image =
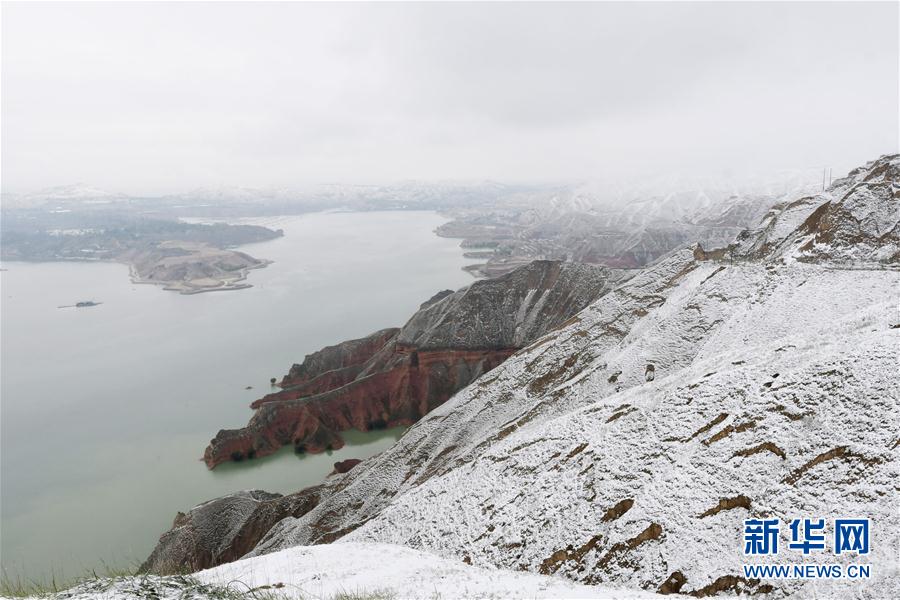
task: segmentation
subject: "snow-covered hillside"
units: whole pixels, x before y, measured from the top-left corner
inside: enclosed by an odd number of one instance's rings
[[[900,156],[895,155],[874,161],[854,170],[846,177],[836,181],[829,192],[775,204],[756,229],[744,232],[728,250],[727,256],[738,259],[771,259],[787,255],[802,261],[812,262],[821,261],[848,266],[867,264],[896,264],[900,259],[900,211],[897,206],[900,189],[897,173],[900,168]]]
[[[663,596],[618,588],[578,585],[562,578],[493,568],[482,568],[404,547],[386,544],[346,543],[341,545],[298,546],[261,557],[245,559],[200,572],[192,576],[147,576],[92,580],[52,596],[51,600],[235,600],[242,597],[251,600],[374,600],[429,599],[433,600],[496,599],[520,598],[524,600],[550,599],[647,600]]]
[[[332,482],[317,507],[301,517],[284,519],[259,545],[253,554],[332,539],[398,543],[483,565],[563,575],[578,582],[707,595],[745,590],[803,597],[900,597],[896,555],[900,522],[896,512],[900,400],[896,373],[900,332],[895,303],[900,274],[881,250],[898,231],[860,229],[854,244],[874,250],[857,257],[867,261],[846,264],[846,244],[836,244],[833,258],[823,246],[815,256],[774,250],[740,262],[709,260],[700,249],[674,252],[599,299],[565,327],[546,336],[470,386],[411,428],[393,448]],[[745,579],[741,570],[743,519],[792,518],[868,517],[873,520],[872,578],[866,582]],[[897,156],[869,164],[850,193],[861,201],[896,207]],[[785,237],[798,240],[811,215],[824,204],[846,206],[848,189],[838,187],[810,201]],[[798,561],[847,563],[858,559],[825,553],[802,556]],[[834,210],[835,219],[848,219],[848,211]]]
[[[212,584],[226,585],[233,581],[240,581],[252,588],[282,584],[282,590],[298,592],[303,598],[329,598],[342,594],[363,594],[378,591],[387,596],[402,598],[464,599],[469,598],[520,598],[524,599],[565,598],[617,600],[622,599],[661,598],[655,593],[637,593],[606,586],[594,587],[576,584],[564,579],[489,567],[482,568],[401,546],[375,543],[347,543],[313,546],[295,547],[276,553],[224,565],[196,574],[199,580]]]

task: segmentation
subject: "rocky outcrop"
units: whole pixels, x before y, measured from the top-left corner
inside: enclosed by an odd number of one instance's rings
[[[826,262],[845,265],[888,265],[900,262],[900,155],[886,155],[850,172],[847,177],[835,181],[827,191],[774,206],[757,228],[742,232],[734,243],[724,249],[720,257],[732,260],[779,260],[791,256],[802,262]]]
[[[398,344],[429,351],[451,348],[470,351],[488,348],[521,348],[574,315],[598,297],[611,281],[622,277],[621,273],[589,265],[540,260],[530,263],[494,281],[479,281],[461,291],[425,305],[408,322],[401,330],[397,338]]]
[[[484,373],[496,367],[518,349],[565,322],[609,288],[619,274],[598,267],[538,261],[504,277],[477,282],[457,292],[442,291],[426,302],[403,329],[384,329],[366,337],[325,348],[306,357],[302,364],[295,364],[281,382],[282,389],[257,400],[252,406],[258,410],[246,428],[220,432],[207,450],[205,460],[211,468],[220,462],[263,456],[284,445],[293,445],[298,451],[315,452],[344,445],[339,432],[352,428],[362,430],[413,423]],[[253,549],[274,525],[286,517],[301,518],[320,502],[322,486],[285,496],[258,491],[241,492],[210,501],[176,517],[172,529],[163,535],[153,553],[141,567],[142,571],[160,573],[194,571],[235,560]],[[329,478],[329,485],[337,484],[350,474],[364,468],[356,458],[335,463],[335,476]],[[324,542],[348,532],[322,532]]]
[[[798,233],[807,237],[799,245],[800,260],[809,261],[826,260],[853,263],[857,262],[890,264],[900,262],[900,154],[882,158],[852,172],[846,178],[839,181],[833,198],[819,207],[805,220]]]
[[[466,351],[447,350],[426,352],[392,342],[371,358],[374,362],[385,357],[386,363],[373,373],[363,372],[346,384],[311,395],[292,397],[310,391],[310,384],[301,385],[299,389],[288,389],[257,404],[258,410],[244,429],[220,431],[207,448],[204,457],[207,467],[213,468],[222,462],[250,459],[269,455],[285,445],[292,445],[298,453],[315,453],[341,448],[344,444],[339,432],[350,429],[364,431],[410,425],[482,374],[494,368],[515,352],[517,348],[506,348]],[[331,377],[326,373],[324,378],[316,379],[315,386]]]
[[[306,357],[302,364],[294,364],[280,384],[284,388],[298,386],[308,383],[324,374],[344,371],[353,367],[363,365],[379,350],[395,337],[400,328],[388,328],[374,333],[364,338],[346,341],[336,345],[326,347]],[[354,376],[349,376],[348,381],[352,380]]]
[[[334,474],[342,474],[347,472],[359,464],[360,464],[361,460],[359,459],[347,459],[334,463]]]
[[[486,372],[498,366],[513,353],[573,316],[604,292],[622,274],[599,267],[554,261],[536,261],[500,278],[476,282],[456,293],[442,292],[425,302],[402,329],[384,329],[361,339],[352,340],[314,352],[300,364],[295,364],[281,382],[282,389],[252,403],[256,412],[245,428],[220,431],[207,448],[203,458],[210,469],[225,461],[237,461],[268,455],[289,444],[299,452],[318,452],[343,446],[340,432],[351,428],[363,431],[412,424]]]
[[[251,550],[275,523],[286,517],[299,518],[315,507],[319,500],[318,488],[313,487],[288,496],[256,490],[238,492],[202,504],[185,513],[178,513],[171,530],[163,535],[153,552],[140,568],[141,572],[165,574],[191,572],[236,560]]]

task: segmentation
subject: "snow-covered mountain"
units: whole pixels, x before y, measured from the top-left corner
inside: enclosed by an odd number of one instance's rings
[[[76,184],[53,187],[38,191],[27,195],[31,198],[62,202],[69,201],[98,200],[106,200],[110,201],[128,198],[124,194],[111,192],[85,183],[78,183]]]
[[[391,449],[320,486],[313,508],[277,523],[250,555],[326,541],[395,543],[480,565],[553,574],[578,582],[702,596],[745,592],[797,597],[871,598],[900,596],[896,554],[900,524],[896,509],[900,402],[896,371],[900,326],[896,311],[897,255],[891,249],[899,229],[882,215],[897,207],[900,156],[872,162],[827,192],[781,210],[768,225],[740,242],[758,250],[746,259],[714,258],[699,248],[675,251],[594,302],[567,325],[534,342],[419,421]],[[797,518],[871,518],[875,541],[868,557],[815,553],[795,559],[812,564],[869,562],[874,572],[868,581],[760,580],[743,575],[742,536],[744,518],[780,518],[783,524]],[[878,227],[854,226],[864,214],[871,214]],[[769,242],[776,230],[796,251]],[[823,237],[808,249],[811,223]],[[784,554],[758,561],[785,562]]]
[[[819,194],[775,205],[756,229],[743,233],[727,253],[731,258],[756,259],[767,256],[792,256],[802,261],[813,262],[820,260],[843,263],[848,265],[882,263],[893,264],[900,261],[900,213],[897,202],[900,191],[900,182],[896,176],[898,168],[898,158],[888,158],[872,162],[851,172],[847,177],[837,180],[827,194]]]
[[[674,249],[696,242],[707,248],[726,246],[746,228],[756,225],[772,206],[785,203],[816,189],[807,179],[790,177],[786,173],[780,185],[757,182],[738,185],[733,182],[712,180],[675,182],[669,191],[661,194],[651,182],[637,182],[630,185],[594,182],[543,189],[521,190],[502,195],[489,205],[460,206],[448,212],[455,220],[438,228],[439,235],[463,238],[464,247],[480,250],[471,257],[488,259],[478,270],[481,275],[494,276],[507,272],[530,260],[547,259],[592,263],[615,268],[638,268],[646,265]]]
[[[106,204],[129,199],[126,195],[109,191],[90,185],[82,183],[52,187],[33,192],[22,194],[3,194],[2,205],[4,209],[27,208],[50,204],[56,204],[62,206],[75,203],[86,204]]]

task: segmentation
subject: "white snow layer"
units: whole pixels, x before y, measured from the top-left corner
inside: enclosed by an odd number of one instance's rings
[[[467,598],[570,598],[601,599],[661,598],[657,594],[579,585],[563,579],[501,569],[472,567],[457,560],[451,560],[401,546],[377,543],[344,543],[294,547],[265,556],[246,559],[200,572],[195,576],[203,582],[224,585],[237,580],[251,587],[283,585],[275,589],[304,598],[330,598],[343,594],[349,595],[382,592],[397,599],[408,598],[462,599]]]
[[[297,546],[260,557],[248,558],[199,572],[189,577],[173,576],[141,576],[94,580],[53,595],[48,600],[231,600],[239,596],[252,600],[379,600],[550,599],[640,600],[663,597],[654,593],[577,584],[560,578],[493,568],[477,567],[397,545],[374,543],[343,543],[312,546]]]

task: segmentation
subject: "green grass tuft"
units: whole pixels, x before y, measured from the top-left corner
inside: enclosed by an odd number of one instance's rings
[[[51,570],[50,574],[40,578],[28,577],[16,572],[12,572],[4,566],[0,571],[0,596],[12,598],[34,597],[44,598],[81,584],[103,579],[121,578],[134,576],[138,568],[137,563],[128,567],[115,567],[101,561],[101,568],[86,570],[83,575],[75,577],[61,577]]]

